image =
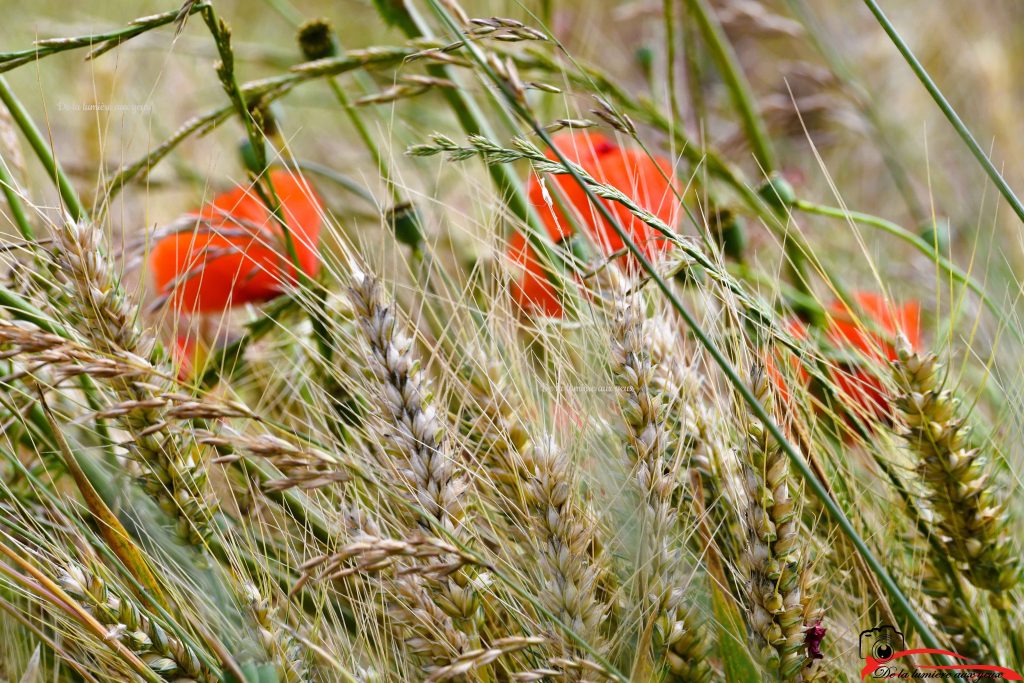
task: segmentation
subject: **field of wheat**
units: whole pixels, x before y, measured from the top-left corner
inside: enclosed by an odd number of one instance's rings
[[[1024,404],[1024,237],[1021,34],[1024,10],[1016,1],[916,0],[264,0],[2,1],[0,63],[0,681],[267,683],[423,681],[766,682],[1023,678]]]

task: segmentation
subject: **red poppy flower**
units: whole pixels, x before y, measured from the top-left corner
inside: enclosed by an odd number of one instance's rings
[[[854,298],[866,317],[870,319],[882,334],[869,330],[866,325],[859,323],[846,306],[836,301],[830,309],[833,315],[828,338],[838,348],[856,350],[863,358],[848,367],[840,366],[833,374],[838,390],[847,402],[860,408],[859,414],[882,418],[889,413],[889,401],[878,373],[879,366],[884,373],[888,363],[897,358],[897,351],[893,342],[902,335],[915,350],[920,350],[920,305],[913,301],[897,308],[877,294],[857,293]]]
[[[557,134],[552,141],[561,153],[584,169],[599,182],[615,187],[669,226],[674,226],[679,211],[678,188],[672,165],[667,159],[651,159],[644,151],[623,149],[601,134],[586,132]],[[560,199],[551,192],[551,203],[539,177],[535,174],[530,177],[528,191],[530,201],[540,216],[551,240],[556,243],[571,236],[574,223],[584,226],[590,236],[607,256],[622,249],[625,243],[591,203],[582,187],[568,174],[548,175],[546,182],[554,182],[574,216],[570,220],[559,206]],[[562,308],[535,252],[521,233],[512,234],[508,257],[523,269],[523,275],[511,285],[513,298],[526,312],[558,317],[562,314]],[[648,259],[669,247],[670,243],[655,230],[637,218],[621,204],[607,200],[601,200],[619,224],[640,248]],[[550,149],[546,155],[553,160],[558,158]]]
[[[848,354],[851,360],[831,364],[829,375],[838,396],[853,415],[884,419],[890,412],[890,400],[880,376],[889,362],[898,358],[894,341],[902,335],[915,350],[921,349],[920,322],[920,305],[915,301],[897,307],[880,295],[864,292],[857,292],[852,295],[864,316],[859,320],[844,303],[838,301],[829,306],[830,319],[824,336],[839,354]],[[779,369],[770,360],[767,369],[783,402],[789,403],[790,392]],[[806,385],[811,380],[808,373],[794,356],[792,360],[796,376]],[[791,333],[798,338],[807,338],[807,329],[798,321],[791,321],[789,327]]]
[[[155,244],[150,257],[150,265],[157,292],[180,312],[197,313],[222,311],[229,307],[273,299],[296,279],[296,271],[288,250],[283,230],[252,187],[240,186],[217,197],[194,215],[195,223],[191,228],[168,235]],[[273,171],[270,177],[281,204],[284,219],[288,226],[300,266],[307,275],[314,276],[320,264],[317,249],[321,224],[321,202],[308,184],[300,177],[285,171]]]

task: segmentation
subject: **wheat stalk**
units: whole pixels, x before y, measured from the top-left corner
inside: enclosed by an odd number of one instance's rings
[[[367,371],[376,381],[375,397],[386,422],[382,434],[385,450],[393,459],[391,463],[380,463],[395,471],[406,499],[420,512],[419,525],[426,527],[436,525],[454,537],[465,538],[463,498],[467,492],[467,480],[456,468],[447,429],[437,413],[428,382],[412,349],[412,340],[403,334],[393,307],[385,303],[379,282],[369,275],[358,273],[353,277],[349,292],[353,310],[369,350]],[[456,626],[466,634],[456,655],[462,654],[478,638],[477,627],[482,615],[474,587],[467,576],[454,575],[436,582],[437,589],[426,595],[418,582],[409,581],[399,585],[399,594],[410,601],[418,618],[439,621],[439,612],[454,620]]]

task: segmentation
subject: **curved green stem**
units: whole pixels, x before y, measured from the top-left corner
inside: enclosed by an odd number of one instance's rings
[[[804,200],[798,200],[793,204],[794,208],[805,213],[841,219],[876,228],[905,242],[930,259],[952,278],[967,287],[979,297],[982,302],[1002,324],[1019,335],[1016,327],[1012,326],[1003,313],[987,293],[982,285],[948,259],[937,252],[933,245],[929,245],[925,240],[894,223],[873,215],[815,204]]]
[[[54,181],[65,208],[75,221],[86,219],[88,215],[69,179],[53,155],[50,143],[45,140],[27,112],[12,91],[4,78],[0,76],[0,99],[8,109],[16,123],[49,175]]]

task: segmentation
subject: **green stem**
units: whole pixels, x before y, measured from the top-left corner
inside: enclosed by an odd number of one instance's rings
[[[13,177],[9,172],[6,163],[0,158],[0,187],[6,199],[15,223],[23,239],[30,243],[34,244],[35,236],[33,228],[23,208],[20,196],[16,193],[16,186]]]
[[[311,295],[312,301],[304,305],[313,328],[315,339],[322,357],[329,362],[333,355],[333,349],[326,333],[325,310],[325,297],[322,287],[303,270],[291,231],[288,225],[278,196],[267,171],[268,166],[264,132],[259,128],[242,90],[239,86],[235,73],[230,30],[226,23],[218,18],[212,6],[207,6],[201,13],[216,44],[221,61],[217,69],[222,85],[243,123],[248,139],[256,158],[256,183],[254,187],[261,200],[269,210],[272,218],[281,228],[287,253],[295,271],[298,284]]]
[[[45,140],[27,112],[12,91],[4,78],[0,76],[0,97],[50,177],[54,180],[65,208],[73,220],[79,221],[89,217],[70,181],[53,155],[50,143]]]
[[[675,126],[682,125],[683,119],[677,92],[676,73],[677,60],[675,6],[676,0],[663,0],[663,21],[665,28],[666,70],[666,80],[670,109]]]
[[[928,219],[928,213],[918,197],[906,169],[896,153],[898,145],[871,96],[859,83],[849,65],[835,48],[830,40],[822,38],[822,28],[805,0],[786,0],[789,7],[803,25],[812,43],[825,60],[833,74],[843,83],[850,93],[852,99],[875,133],[877,142],[876,146],[914,221],[920,224]]]
[[[1009,204],[1019,219],[1024,223],[1024,206],[1009,185],[981,147],[915,55],[885,14],[875,0],[863,0],[932,98],[986,173]]]
[[[747,136],[763,173],[768,176],[774,170],[776,165],[774,152],[763,120],[754,101],[752,89],[743,72],[738,59],[721,26],[706,0],[686,0],[691,13],[696,20],[706,43],[728,89],[734,105],[740,114]]]
[[[686,79],[692,114],[696,122],[708,121],[703,90],[703,81],[698,42],[697,31],[690,23],[684,19],[683,28],[683,43],[684,59],[686,70]],[[702,136],[703,131],[698,130],[698,134]],[[692,12],[687,12],[688,17]]]
[[[383,157],[377,144],[359,113],[335,78],[329,77],[327,82],[339,104],[345,112],[348,119],[355,129],[357,134],[369,153],[389,192],[394,203],[399,205],[403,200],[397,187],[393,182],[389,166]]]

